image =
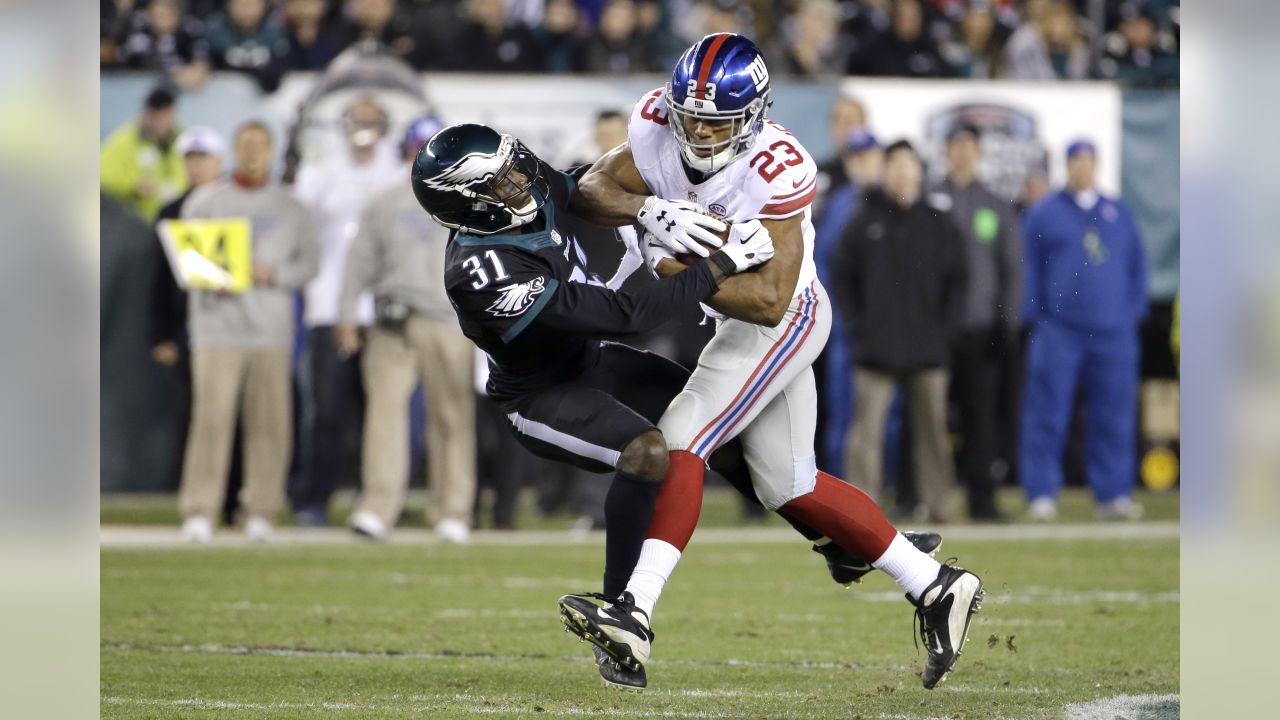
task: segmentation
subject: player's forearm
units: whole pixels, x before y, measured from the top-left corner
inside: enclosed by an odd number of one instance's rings
[[[706,301],[707,305],[730,318],[769,327],[781,324],[791,297],[783,297],[775,283],[765,278],[764,273],[759,271],[751,271],[733,276],[722,283],[718,292]]]
[[[676,277],[667,278],[634,290],[615,292],[569,283],[560,287],[555,299],[538,320],[562,331],[605,337],[619,337],[649,331],[671,320],[680,309],[710,297],[725,278],[724,273],[711,262],[703,262]]]
[[[571,199],[571,209],[574,214],[592,223],[609,227],[629,225],[634,223],[648,196],[633,193],[626,190],[615,180],[603,172],[590,172],[582,179]]]
[[[719,290],[705,303],[728,317],[746,322],[772,327],[781,322],[790,303],[790,295],[781,292],[775,279],[762,268],[717,279]],[[659,276],[665,278],[678,274],[689,267],[677,261],[668,258],[662,260],[655,269]],[[713,263],[704,263],[717,270]]]

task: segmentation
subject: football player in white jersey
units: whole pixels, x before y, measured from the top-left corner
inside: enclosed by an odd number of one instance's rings
[[[561,619],[570,631],[596,644],[623,667],[639,670],[650,656],[654,605],[697,524],[707,457],[730,438],[740,438],[756,492],[763,505],[813,528],[846,549],[869,559],[901,586],[916,609],[928,655],[921,681],[931,689],[953,669],[983,595],[981,579],[962,568],[938,563],[897,532],[871,498],[849,484],[816,469],[814,446],[817,394],[811,365],[825,345],[831,322],[830,302],[813,269],[811,205],[816,189],[816,164],[793,135],[766,117],[770,92],[768,69],[758,47],[744,36],[724,33],[707,36],[684,52],[666,86],[646,94],[635,106],[626,143],[610,152],[581,180],[573,205],[576,214],[603,225],[639,224],[646,231],[642,243],[650,268],[663,277],[685,270],[673,255],[689,252],[704,256],[724,242],[737,243],[761,232],[771,235],[775,253],[771,261],[727,280],[707,303],[719,316],[716,333],[703,352],[695,372],[658,423],[670,451],[668,467],[640,559],[622,596],[566,595],[560,599]],[[727,239],[706,236],[728,230]]]

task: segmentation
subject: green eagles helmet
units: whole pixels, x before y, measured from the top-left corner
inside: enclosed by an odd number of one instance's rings
[[[517,139],[480,124],[465,123],[452,125],[441,130],[418,152],[412,167],[412,187],[418,202],[440,224],[466,233],[488,235],[515,228],[533,221],[549,195],[548,181],[542,172],[540,160]]]

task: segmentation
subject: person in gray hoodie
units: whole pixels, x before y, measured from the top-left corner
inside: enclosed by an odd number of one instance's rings
[[[272,181],[273,136],[267,125],[251,120],[239,126],[234,137],[235,168],[231,176],[194,191],[181,212],[184,219],[249,218],[251,228],[252,287],[243,293],[191,290],[188,307],[193,391],[192,421],[187,444],[179,500],[184,535],[192,541],[206,541],[212,536],[214,519],[222,504],[237,411],[245,428],[244,485],[239,499],[245,511],[244,530],[254,540],[268,540],[272,531],[271,521],[282,505],[292,442],[290,362],[294,338],[294,299],[297,292],[317,272],[318,256],[310,215],[286,188]]]

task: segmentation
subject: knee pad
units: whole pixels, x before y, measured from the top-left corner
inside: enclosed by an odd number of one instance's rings
[[[806,458],[793,461],[793,477],[756,480],[757,495],[764,507],[774,512],[794,499],[812,492],[815,488],[817,475],[816,456],[812,455]]]

